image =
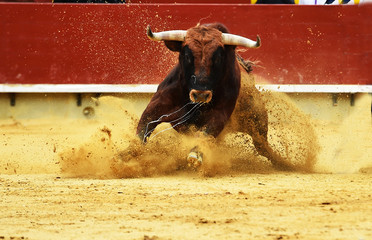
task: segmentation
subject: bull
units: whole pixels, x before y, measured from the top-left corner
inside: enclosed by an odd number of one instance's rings
[[[215,23],[192,27],[186,31],[182,30],[159,32],[152,32],[151,28],[147,27],[147,36],[153,41],[163,41],[168,49],[179,53],[178,63],[159,85],[156,92],[141,116],[137,128],[137,134],[143,142],[147,142],[157,125],[163,122],[169,122],[177,132],[186,133],[193,126],[206,134],[217,138],[224,129],[236,107],[241,85],[241,71],[239,65],[243,65],[249,71],[251,66],[241,58],[235,51],[237,46],[249,48],[258,48],[262,44],[258,35],[255,41],[241,36],[230,34],[228,30],[223,24]],[[247,133],[252,137],[255,148],[259,154],[269,159],[275,167],[282,169],[290,168],[270,147],[267,140],[268,124],[268,115],[259,91],[253,86],[249,92],[249,96],[241,100],[245,103],[240,104],[245,115],[238,118],[238,131]],[[188,161],[194,166],[199,166],[202,160],[202,153],[195,147],[188,156]]]

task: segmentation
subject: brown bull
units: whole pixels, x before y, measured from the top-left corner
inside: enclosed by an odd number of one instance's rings
[[[138,135],[145,143],[157,125],[163,122],[169,122],[177,132],[187,132],[192,125],[207,134],[216,137],[220,134],[229,120],[235,108],[241,85],[241,74],[239,64],[241,58],[234,52],[237,46],[256,48],[260,46],[260,37],[255,41],[239,36],[230,34],[225,26],[218,23],[204,25],[200,25],[185,31],[170,31],[155,33],[148,27],[147,34],[150,39],[157,41],[164,41],[165,45],[172,51],[179,52],[179,62],[160,84],[156,92],[141,117],[137,129]],[[263,102],[257,89],[252,85],[248,98],[244,98],[245,102],[239,105],[246,114],[238,119],[239,127],[238,131],[246,132],[252,136],[254,144],[258,153],[270,159],[274,166],[282,168],[287,166],[283,164],[279,156],[274,153],[267,142],[268,116]],[[189,158],[198,158],[195,148]]]

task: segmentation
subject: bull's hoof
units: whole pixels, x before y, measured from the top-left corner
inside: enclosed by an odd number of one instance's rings
[[[198,169],[202,164],[203,158],[203,154],[197,151],[191,151],[188,155],[187,159],[188,165],[188,167],[194,170]]]

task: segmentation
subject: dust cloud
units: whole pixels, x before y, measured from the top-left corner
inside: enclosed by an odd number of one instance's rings
[[[157,127],[148,143],[143,144],[136,135],[136,126],[139,118],[137,106],[132,101],[114,97],[102,97],[99,99],[101,106],[97,111],[98,118],[101,122],[101,125],[94,134],[88,137],[85,142],[75,148],[69,148],[59,153],[62,171],[66,176],[73,177],[108,178],[123,178],[144,177],[173,174],[186,171],[190,174],[196,174],[204,176],[224,175],[233,173],[270,172],[276,171],[272,166],[269,160],[257,154],[251,138],[248,134],[240,132],[229,132],[216,139],[206,136],[202,133],[193,130],[189,135],[180,135],[166,123],[161,124]],[[260,92],[264,101],[269,114],[269,125],[268,140],[273,150],[279,154],[297,170],[303,172],[338,172],[343,161],[348,161],[351,153],[346,150],[349,146],[354,148],[361,144],[367,145],[358,148],[370,148],[369,142],[360,142],[356,136],[346,142],[340,142],[334,146],[318,144],[319,125],[309,116],[303,113],[285,94],[273,92]],[[203,154],[203,165],[197,170],[188,168],[186,159],[189,152],[196,145]],[[370,159],[370,153],[363,152],[353,156],[354,161],[361,159]],[[345,141],[344,135],[349,133],[350,127],[348,130],[340,131],[337,137],[338,141]],[[344,122],[346,126],[351,125],[346,121],[355,121],[356,119],[352,117]],[[354,170],[359,171],[361,166],[357,164]],[[246,75],[244,81],[253,81]],[[370,123],[365,122],[365,127],[370,128]],[[353,127],[364,127],[359,124]],[[357,110],[354,115],[359,115]]]

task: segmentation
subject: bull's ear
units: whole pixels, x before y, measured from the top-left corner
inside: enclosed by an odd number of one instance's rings
[[[182,48],[182,43],[184,42],[180,41],[164,41],[165,44],[167,48],[171,50],[172,51],[176,52],[180,52]]]

